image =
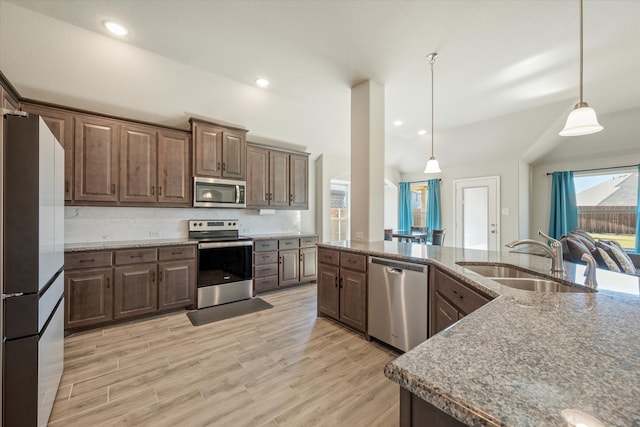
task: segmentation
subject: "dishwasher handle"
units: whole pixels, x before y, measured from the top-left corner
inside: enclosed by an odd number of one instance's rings
[[[389,273],[402,274],[403,272],[403,270],[399,268],[391,267],[386,267],[386,271]]]
[[[426,273],[427,266],[422,264],[418,264],[398,262],[392,260],[370,257],[370,264],[376,264],[384,266],[390,268],[386,269],[390,272],[400,273],[404,270],[409,270],[421,273]]]

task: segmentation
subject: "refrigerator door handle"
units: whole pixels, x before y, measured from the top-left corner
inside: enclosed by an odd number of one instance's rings
[[[24,293],[20,292],[22,293],[14,293],[6,294],[2,294],[2,300],[9,299],[7,298],[19,297],[24,295]]]

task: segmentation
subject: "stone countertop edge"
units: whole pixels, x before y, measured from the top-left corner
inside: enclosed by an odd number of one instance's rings
[[[178,238],[176,239],[137,240],[125,241],[91,242],[73,243],[65,244],[64,249],[65,253],[89,251],[125,249],[152,247],[154,247],[188,245],[197,245],[197,241],[186,238]]]
[[[319,248],[350,251],[367,255],[437,266],[494,299],[445,330],[388,363],[384,369],[384,374],[402,387],[467,425],[507,426],[512,425],[567,425],[560,413],[566,404],[579,404],[578,408],[592,415],[604,417],[604,425],[632,425],[640,420],[637,404],[629,398],[639,390],[640,376],[626,365],[640,364],[640,332],[633,325],[640,320],[640,300],[637,295],[615,291],[617,285],[624,287],[630,283],[637,290],[639,278],[598,269],[598,279],[603,288],[596,293],[553,293],[522,291],[507,287],[456,264],[462,261],[475,263],[515,265],[526,271],[549,277],[550,259],[534,255],[472,250],[393,242],[360,242],[342,241],[318,243]],[[561,282],[583,284],[584,266],[564,262],[565,274]],[[552,388],[542,393],[522,396],[511,387],[520,383]],[[516,360],[533,362],[524,367],[502,356],[502,352],[517,355]],[[470,375],[461,377],[454,372],[466,369]],[[492,370],[487,379],[480,376],[490,366]],[[521,333],[527,334],[526,345],[519,341]],[[584,345],[595,347],[583,354]],[[592,366],[607,366],[597,371]]]
[[[318,237],[318,233],[305,233],[299,232],[301,233],[280,233],[258,234],[242,234],[242,236],[250,238],[255,241],[266,240],[285,239],[292,238],[297,238]]]

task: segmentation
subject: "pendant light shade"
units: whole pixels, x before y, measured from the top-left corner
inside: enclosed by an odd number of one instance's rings
[[[427,56],[427,58],[430,62],[431,68],[431,131],[431,155],[427,162],[425,167],[424,172],[425,173],[433,174],[442,172],[438,162],[434,155],[434,90],[433,92],[434,84],[434,63],[438,53],[432,53]]]
[[[583,101],[583,0],[580,0],[580,101],[571,112],[568,117],[565,126],[563,130],[559,132],[559,136],[578,136],[592,134],[604,129],[599,123],[594,109],[590,108],[587,103]]]

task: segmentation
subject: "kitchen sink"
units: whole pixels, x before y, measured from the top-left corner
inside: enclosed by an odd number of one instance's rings
[[[505,286],[522,290],[542,292],[587,292],[585,288],[567,285],[551,280],[539,278],[520,278],[492,277],[491,279]]]
[[[473,264],[459,263],[457,264],[480,275],[485,277],[496,278],[494,277],[507,278],[526,278],[539,279],[539,276],[520,270],[516,268],[504,265],[478,264]]]

